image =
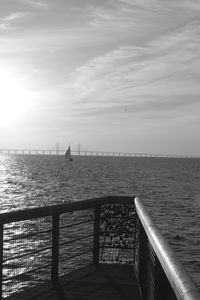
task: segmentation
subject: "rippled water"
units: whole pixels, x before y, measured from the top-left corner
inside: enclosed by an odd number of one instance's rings
[[[130,158],[86,157],[75,157],[74,162],[66,162],[64,158],[60,156],[48,156],[21,155],[17,156],[0,156],[0,197],[1,212],[33,207],[62,203],[70,200],[74,201],[89,198],[108,195],[137,195],[142,199],[150,214],[165,236],[186,268],[194,282],[200,287],[200,239],[199,235],[200,229],[200,159],[162,158]]]

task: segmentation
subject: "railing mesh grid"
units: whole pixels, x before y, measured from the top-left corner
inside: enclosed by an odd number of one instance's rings
[[[135,209],[134,205],[126,204],[110,204],[108,205],[104,205],[101,207],[100,222],[100,262],[124,263],[128,263],[133,264],[134,255],[135,231]]]

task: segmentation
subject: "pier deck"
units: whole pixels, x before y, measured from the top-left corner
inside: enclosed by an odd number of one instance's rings
[[[97,266],[91,265],[78,270],[59,278],[58,284],[53,284],[50,282],[36,287],[14,296],[7,298],[9,300],[66,300],[64,299],[71,300],[77,299],[92,300],[92,299],[99,300],[110,299],[121,300],[123,299],[141,300],[138,284],[135,277],[133,267],[128,265],[104,264],[100,264]]]

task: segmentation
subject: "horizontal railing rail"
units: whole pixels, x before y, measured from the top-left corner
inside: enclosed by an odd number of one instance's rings
[[[77,210],[81,210],[86,209],[100,205],[116,203],[120,203],[122,204],[126,203],[129,204],[133,203],[134,199],[134,197],[126,196],[105,196],[107,197],[102,197],[90,199],[71,202],[68,202],[64,204],[55,205],[42,207],[33,208],[1,213],[0,216],[0,224],[8,223],[17,221],[28,220],[32,218],[39,217],[45,217],[54,214],[58,213],[71,212]]]

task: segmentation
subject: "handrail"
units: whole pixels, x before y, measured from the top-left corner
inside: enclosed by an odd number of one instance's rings
[[[144,207],[141,201],[136,196],[135,200],[135,204],[136,212],[138,215],[145,231],[150,242],[154,250],[171,285],[178,300],[199,300],[199,292],[194,284],[189,277],[185,271],[183,267],[179,262],[171,248],[167,242],[163,237],[160,231],[151,219],[147,211]]]
[[[0,224],[9,223],[17,221],[27,220],[32,218],[39,217],[45,217],[54,214],[58,214],[66,212],[71,212],[77,210],[81,210],[86,209],[100,205],[115,203],[124,203],[125,200],[127,202],[125,203],[133,204],[134,197],[124,196],[104,196],[106,197],[95,198],[84,200],[75,201],[69,202],[62,204],[48,206],[33,208],[26,209],[0,213]]]

